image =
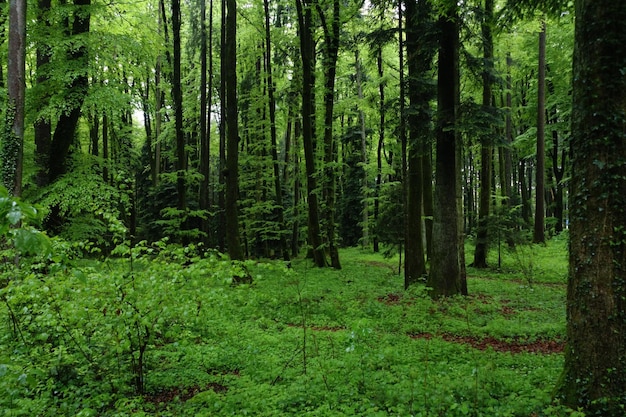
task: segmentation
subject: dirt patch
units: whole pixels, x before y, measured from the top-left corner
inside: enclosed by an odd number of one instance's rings
[[[545,340],[541,339],[533,341],[529,341],[518,337],[507,340],[500,340],[493,337],[488,337],[482,338],[471,336],[459,336],[446,333],[436,336],[430,333],[418,333],[409,335],[415,339],[425,339],[429,340],[435,337],[439,337],[447,342],[465,344],[469,345],[476,349],[482,350],[486,350],[490,348],[498,352],[521,353],[530,353],[547,354],[562,353],[566,344],[560,340]]]
[[[402,298],[401,294],[394,293],[390,293],[385,295],[377,298],[378,301],[387,305],[395,305],[399,304]]]
[[[174,401],[179,401],[184,402],[195,396],[200,392],[211,390],[217,393],[224,393],[228,391],[228,387],[218,383],[210,383],[203,386],[197,386],[184,388],[176,387],[160,390],[156,392],[147,394],[144,395],[144,400],[149,403],[158,404],[168,403]]]

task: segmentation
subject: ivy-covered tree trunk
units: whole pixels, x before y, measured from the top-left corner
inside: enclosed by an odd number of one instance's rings
[[[407,197],[406,201],[407,215],[407,223],[405,253],[405,288],[416,282],[426,274],[425,256],[422,221],[423,205],[423,161],[426,148],[429,142],[431,113],[430,108],[430,101],[435,94],[430,87],[428,80],[432,59],[436,51],[432,36],[431,6],[426,1],[406,0],[406,36],[409,96],[411,110],[408,116],[409,140],[407,152]]]
[[[322,244],[318,203],[314,139],[314,115],[315,109],[313,97],[314,81],[313,67],[314,59],[314,49],[311,22],[312,18],[311,6],[307,1],[296,0],[298,19],[301,57],[302,61],[302,133],[307,181],[308,227],[308,235],[314,262],[319,267],[327,266],[326,256]]]
[[[484,120],[481,124],[482,128],[481,139],[480,192],[478,226],[474,256],[473,266],[477,268],[487,268],[488,239],[488,226],[491,202],[491,183],[493,159],[492,143],[493,136],[491,123],[489,118],[492,113],[493,45],[493,38],[492,31],[494,8],[494,0],[484,0],[484,15],[482,25],[483,53],[483,90],[482,103]]]
[[[576,0],[576,13],[573,90],[572,136],[570,142],[572,161],[570,188],[570,240],[569,277],[567,295],[567,341],[564,370],[558,393],[564,403],[575,409],[582,407],[587,414],[608,417],[622,417],[626,409],[626,79],[623,72],[626,67],[626,32],[623,25],[626,20],[626,2],[610,0]]]
[[[74,0],[74,8],[71,28],[67,28],[76,41],[68,54],[68,58],[72,63],[76,75],[72,80],[67,90],[65,100],[68,105],[69,109],[61,114],[53,134],[48,162],[48,182],[52,182],[65,173],[70,146],[74,140],[74,135],[81,112],[81,108],[88,91],[89,84],[88,79],[88,47],[85,40],[79,40],[79,36],[88,33],[90,29],[91,0]]]
[[[7,77],[8,79],[7,104],[5,112],[5,123],[0,152],[1,161],[0,170],[2,183],[13,196],[20,196],[22,191],[23,152],[24,130],[25,80],[26,23],[26,0],[10,0],[9,5],[9,44]]]
[[[236,0],[227,0],[226,27],[226,42],[224,46],[222,59],[228,63],[228,72],[221,75],[225,78],[226,108],[226,172],[225,176],[226,186],[225,204],[226,240],[229,256],[234,260],[242,260],[244,256],[240,242],[238,206],[239,182],[239,141],[237,99],[236,55],[237,11]]]
[[[457,170],[461,169],[458,159],[457,138],[455,130],[457,97],[459,54],[458,6],[456,0],[446,0],[445,9],[439,17],[440,33],[438,77],[438,100],[436,134],[437,140],[436,153],[433,234],[433,249],[430,272],[427,283],[432,289],[431,294],[434,298],[454,295],[462,293],[462,274],[459,243],[460,208],[457,203],[457,187],[460,185],[457,180]]]
[[[545,139],[544,135],[545,129],[545,88],[546,76],[545,72],[546,62],[546,27],[545,20],[541,21],[541,31],[539,35],[539,60],[538,67],[537,130],[537,153],[536,157],[537,163],[536,171],[535,198],[535,211],[533,235],[533,242],[537,243],[541,243],[545,242],[545,235],[544,231],[545,223]]]

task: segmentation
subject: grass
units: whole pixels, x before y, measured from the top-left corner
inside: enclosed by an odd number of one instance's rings
[[[564,362],[560,352],[565,330],[565,285],[567,265],[565,240],[554,239],[544,246],[535,246],[522,253],[505,252],[501,270],[468,269],[469,296],[433,302],[421,285],[404,292],[402,277],[397,274],[397,261],[354,248],[341,251],[343,270],[316,269],[306,260],[295,260],[290,269],[280,264],[246,263],[255,280],[251,285],[231,286],[229,268],[219,259],[194,257],[183,262],[184,254],[149,261],[135,260],[133,276],[129,277],[127,260],[85,265],[54,280],[43,279],[49,291],[62,295],[52,301],[49,295],[34,294],[44,287],[31,281],[32,299],[10,298],[8,304],[15,308],[35,299],[39,308],[19,317],[26,340],[15,341],[7,321],[0,351],[15,353],[0,355],[0,389],[11,395],[11,402],[0,400],[0,415],[205,416],[410,416],[565,416],[569,412],[551,405],[551,393]],[[144,394],[132,390],[139,342],[145,341]],[[50,371],[61,362],[77,375],[63,379]],[[43,341],[32,340],[42,328],[53,327],[58,334]],[[53,348],[56,356],[34,358],[23,349],[35,346],[40,353]],[[17,391],[19,374],[31,375],[34,380]],[[85,388],[79,399],[70,391],[80,383]],[[532,262],[532,277],[522,268]],[[536,346],[548,348],[532,353]]]

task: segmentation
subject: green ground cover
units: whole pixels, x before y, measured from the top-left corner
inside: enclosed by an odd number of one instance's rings
[[[542,246],[503,250],[501,269],[468,270],[469,296],[431,302],[423,285],[404,291],[402,277],[396,273],[398,261],[357,249],[342,250],[343,270],[314,269],[307,260],[296,260],[289,267],[279,262],[248,262],[234,266],[218,255],[198,255],[194,247],[140,246],[133,250],[121,248],[116,259],[102,261],[64,260],[17,270],[5,267],[1,292],[0,320],[0,416],[282,416],[568,416],[572,413],[550,404],[552,389],[560,374],[565,327],[566,241],[562,237]],[[232,285],[233,276],[245,275],[246,269],[253,278],[252,284]],[[492,250],[490,263],[497,266],[497,253]]]

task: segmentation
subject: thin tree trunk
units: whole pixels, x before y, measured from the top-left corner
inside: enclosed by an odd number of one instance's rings
[[[473,264],[475,268],[487,268],[487,263],[489,219],[491,201],[491,185],[493,160],[492,155],[492,140],[493,134],[491,126],[483,126],[484,130],[481,134],[481,157],[480,180],[480,195],[477,237]],[[484,65],[483,72],[483,90],[482,105],[485,118],[492,113],[492,98],[493,42],[492,30],[494,5],[493,0],[484,0],[484,16],[482,24],[483,54]]]
[[[180,0],[172,0],[172,22],[173,56],[172,87],[172,95],[175,121],[176,153],[177,185],[177,198],[178,196],[177,208],[182,211],[186,210],[187,206],[186,191],[186,160],[185,137],[183,129],[183,113],[181,67],[181,17]]]
[[[545,235],[544,231],[545,225],[545,137],[545,97],[546,35],[546,27],[545,20],[541,21],[541,31],[539,35],[539,53],[538,76],[537,136],[537,154],[536,181],[535,190],[536,194],[535,199],[535,211],[533,239],[535,243],[545,243]]]
[[[204,234],[204,240],[207,245],[210,241],[210,220],[209,216],[210,204],[209,198],[210,174],[210,148],[208,122],[208,110],[210,107],[207,96],[207,91],[210,87],[207,77],[209,70],[207,60],[207,42],[206,15],[206,0],[201,0],[200,25],[200,56],[201,60],[200,89],[200,121],[199,125],[200,155],[200,173],[202,176],[199,193],[199,208],[205,212],[204,216],[201,222],[201,230]],[[210,29],[212,32],[212,0],[211,3]]]
[[[360,131],[361,139],[361,149],[363,169],[363,183],[362,187],[363,195],[362,224],[362,235],[361,244],[363,248],[369,246],[369,203],[367,197],[368,190],[367,161],[367,144],[366,127],[365,112],[361,107],[359,110]],[[363,93],[362,78],[363,78],[361,61],[359,55],[358,44],[355,47],[355,65],[357,89],[359,101],[362,102],[363,98]]]
[[[377,63],[378,75],[380,79],[379,86],[379,133],[377,149],[377,169],[374,205],[374,224],[377,224],[380,210],[380,195],[382,180],[382,157],[384,145],[385,135],[385,84],[383,81],[384,71],[383,62],[382,47],[377,50]],[[379,251],[379,240],[376,234],[373,238],[373,251],[378,254]]]
[[[326,205],[324,211],[326,235],[331,266],[336,269],[341,268],[336,240],[335,222],[336,178],[337,147],[333,135],[333,126],[336,68],[339,49],[340,23],[340,0],[334,0],[332,21],[328,27],[323,9],[316,3],[318,14],[322,22],[325,40],[324,73],[324,133],[323,146],[324,150],[323,191]]]
[[[269,108],[270,126],[271,153],[273,164],[275,199],[277,208],[276,212],[280,229],[280,238],[279,236],[280,248],[284,261],[289,261],[290,259],[284,232],[286,230],[284,218],[284,212],[282,191],[280,169],[277,147],[276,119],[275,110],[276,105],[274,95],[275,87],[272,74],[271,38],[269,8],[269,0],[264,0],[265,24],[266,69],[267,73],[267,79]]]

